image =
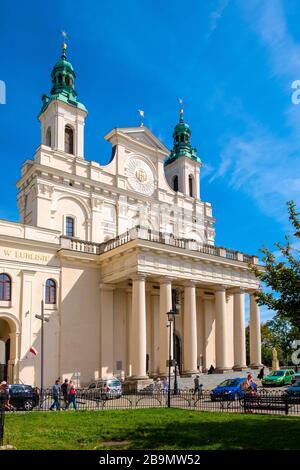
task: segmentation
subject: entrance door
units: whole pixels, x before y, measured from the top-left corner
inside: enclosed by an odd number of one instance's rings
[[[180,337],[176,334],[175,335],[175,360],[178,366],[179,372],[181,376],[182,373],[182,362],[181,345],[181,341]]]

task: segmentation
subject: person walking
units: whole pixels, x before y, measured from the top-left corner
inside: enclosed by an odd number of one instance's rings
[[[77,410],[76,394],[76,390],[74,385],[72,381],[69,382],[68,397],[68,402],[66,408],[67,411],[69,409],[71,402],[73,405],[74,410]]]
[[[6,381],[2,381],[0,385],[0,405],[3,406],[4,404],[4,409],[7,411],[15,411],[15,409],[12,404],[11,406],[10,399],[10,395],[9,386]]]
[[[194,390],[193,394],[195,395],[195,394],[200,392],[200,382],[199,380],[200,376],[198,375],[196,375],[194,379]]]
[[[63,397],[64,404],[64,408],[66,409],[68,401],[68,394],[69,382],[66,378],[61,386],[61,390]]]
[[[158,377],[155,382],[154,389],[156,393],[161,393],[162,387],[161,379]]]
[[[263,366],[260,370],[260,371],[257,377],[260,381],[261,380],[264,378],[264,368]]]
[[[60,391],[61,393],[60,381],[58,378],[55,382],[55,383],[52,388],[52,394],[53,402],[50,408],[51,411],[53,411],[55,407],[57,409],[55,410],[60,410]]]
[[[166,376],[163,381],[163,393],[166,394],[168,393],[169,383],[168,379]]]

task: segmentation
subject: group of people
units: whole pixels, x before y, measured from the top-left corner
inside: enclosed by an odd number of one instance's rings
[[[162,392],[164,393],[168,393],[169,383],[168,379],[165,377],[163,380],[163,381],[158,377],[155,382],[154,385],[154,391],[158,393]]]
[[[65,405],[64,408],[67,411],[72,403],[74,409],[77,410],[76,393],[76,389],[73,382],[66,379],[60,386],[60,379],[57,379],[52,387],[52,394],[53,402],[49,409],[52,411],[55,409],[59,411],[61,407],[60,400],[61,394]]]
[[[11,403],[10,402],[10,395],[9,386],[7,382],[6,381],[2,381],[0,384],[0,406],[3,406],[6,412],[7,411],[15,411],[15,409]]]

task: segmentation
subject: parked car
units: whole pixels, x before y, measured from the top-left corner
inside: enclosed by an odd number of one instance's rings
[[[101,399],[118,398],[122,396],[122,384],[119,379],[114,377],[106,379],[100,379],[92,382],[88,385],[87,394],[88,397],[97,399]]]
[[[10,402],[13,407],[18,410],[21,409],[28,411],[30,411],[39,404],[39,396],[38,389],[34,388],[30,385],[18,384],[10,384],[9,387]]]
[[[280,369],[282,370],[277,370],[273,371],[263,379],[262,380],[262,385],[265,386],[282,386],[286,385],[291,384],[294,376],[294,370],[290,369]]]
[[[237,400],[243,397],[245,393],[242,389],[242,384],[246,381],[245,377],[241,378],[227,379],[220,384],[210,392],[210,396],[212,401],[223,400]],[[255,392],[257,389],[256,383],[252,385]]]
[[[284,391],[283,396],[287,397],[288,398],[288,402],[292,404],[299,403],[300,403],[300,380],[298,380],[298,381],[294,383]]]
[[[296,383],[296,382],[300,381],[300,374],[299,372],[295,372],[293,377],[292,380],[292,384]]]

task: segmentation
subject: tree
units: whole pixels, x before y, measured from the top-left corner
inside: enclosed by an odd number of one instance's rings
[[[271,289],[271,292],[257,291],[256,296],[259,305],[265,305],[270,309],[275,310],[280,318],[288,321],[295,328],[300,332],[300,264],[299,255],[300,251],[294,242],[300,241],[300,213],[296,211],[296,207],[293,201],[287,202],[289,217],[293,230],[293,238],[286,234],[284,245],[278,242],[274,244],[280,252],[280,259],[276,259],[274,253],[264,246],[260,251],[263,255],[262,259],[265,269],[263,270],[253,265],[250,267],[256,276],[266,287]]]
[[[276,348],[278,355],[278,359],[281,365],[288,365],[291,360],[291,355],[294,350],[292,346],[293,341],[298,338],[298,330],[294,327],[286,320],[276,315],[273,319],[261,324],[261,341],[262,363],[270,367],[272,366],[272,352],[273,348]],[[249,326],[246,327],[246,340],[247,364],[250,364],[249,337]]]

